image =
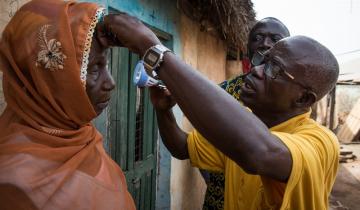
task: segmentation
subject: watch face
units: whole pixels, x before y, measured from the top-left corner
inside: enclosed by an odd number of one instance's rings
[[[145,63],[146,63],[151,66],[157,65],[156,64],[158,61],[160,57],[161,56],[157,53],[153,51],[149,51],[147,55],[146,55],[144,59]]]

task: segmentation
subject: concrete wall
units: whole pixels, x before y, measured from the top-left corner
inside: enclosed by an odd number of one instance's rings
[[[6,25],[17,10],[19,8],[24,4],[30,0],[1,0],[0,3],[0,32],[2,35],[2,32]],[[0,114],[2,113],[6,105],[3,94],[2,83],[2,72],[0,68]]]
[[[352,110],[357,102],[360,98],[360,85],[337,85],[336,93],[336,97],[337,117],[339,122],[339,126],[337,130],[338,131],[340,131],[345,124],[347,118],[349,114]]]
[[[352,85],[338,84],[336,87],[336,94],[335,109],[333,114],[334,116],[334,125],[333,129],[338,136],[340,142],[347,143],[351,141],[349,138],[357,133],[357,130],[352,130],[349,128],[350,124],[344,125],[348,119],[350,113],[355,106],[357,102],[360,98],[360,85]],[[317,116],[316,120],[320,123],[328,127],[330,123],[330,101],[327,95],[317,103]],[[347,135],[350,131],[352,134]],[[357,116],[354,117],[357,118]],[[346,139],[343,138],[346,137]]]
[[[0,31],[2,32],[4,28],[11,18],[20,7],[24,4],[30,0],[1,0],[0,3]]]
[[[337,85],[336,94],[336,102],[338,106],[338,111],[341,122],[342,123],[350,112],[359,98],[360,98],[360,85]]]
[[[200,31],[198,24],[183,15],[182,14],[180,24],[180,33],[182,49],[182,57],[184,61],[196,69],[210,79],[216,83],[222,82],[226,77],[226,47],[222,41],[207,33]],[[206,186],[204,181],[200,174],[198,169],[191,167],[189,161],[181,161],[176,159],[172,159],[171,166],[171,210],[195,210],[202,209],[202,205]],[[186,118],[183,118],[182,127],[185,131],[191,131],[193,128]]]

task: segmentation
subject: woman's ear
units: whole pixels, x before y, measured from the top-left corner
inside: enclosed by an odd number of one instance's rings
[[[312,91],[306,90],[308,91],[303,92],[299,98],[297,99],[295,103],[298,108],[306,108],[311,107],[311,105],[315,103],[317,100],[317,94]]]

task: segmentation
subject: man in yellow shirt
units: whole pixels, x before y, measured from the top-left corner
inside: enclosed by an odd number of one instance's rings
[[[151,96],[157,115],[160,133],[164,143],[174,157],[181,159],[189,159],[193,165],[207,170],[223,171],[225,175],[225,210],[289,209],[294,210],[319,210],[328,208],[328,199],[337,171],[339,150],[337,140],[334,134],[309,118],[311,105],[321,98],[335,86],[339,71],[338,64],[333,54],[317,41],[305,36],[296,36],[283,39],[278,42],[262,56],[263,63],[252,68],[251,73],[245,77],[240,97],[243,102],[252,112],[242,106],[231,96],[201,75],[174,55],[163,48],[155,35],[138,20],[125,14],[106,16],[104,29],[111,32],[115,41],[141,55],[148,64],[147,69],[150,73],[155,66],[157,74],[165,84],[184,113],[198,131],[187,134],[179,128],[171,111],[174,104],[168,91],[152,88]],[[152,60],[156,65],[151,65]]]
[[[248,39],[247,47],[248,52],[247,54],[248,58],[244,57],[245,61],[252,61],[253,65],[259,65],[257,58],[259,57],[259,53],[263,53],[268,50],[278,41],[286,37],[290,37],[290,33],[286,26],[279,20],[273,17],[266,17],[256,22],[249,32]],[[201,173],[204,177],[205,181],[207,185],[203,206],[203,210],[224,210],[224,200],[225,178],[223,172],[214,172],[210,173],[205,170],[201,170]],[[243,82],[244,75],[250,71],[251,66],[243,65],[243,70],[245,74],[237,76],[234,78],[222,82],[219,86],[225,90],[236,99],[241,103],[240,95]]]

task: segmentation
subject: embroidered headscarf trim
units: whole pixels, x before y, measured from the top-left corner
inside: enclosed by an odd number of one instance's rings
[[[105,9],[103,8],[99,8],[96,12],[96,13],[92,20],[85,42],[85,47],[83,53],[82,63],[80,71],[80,77],[81,81],[85,87],[86,83],[87,69],[89,61],[89,56],[91,48],[92,41],[96,26],[100,19],[104,16],[105,12]]]

